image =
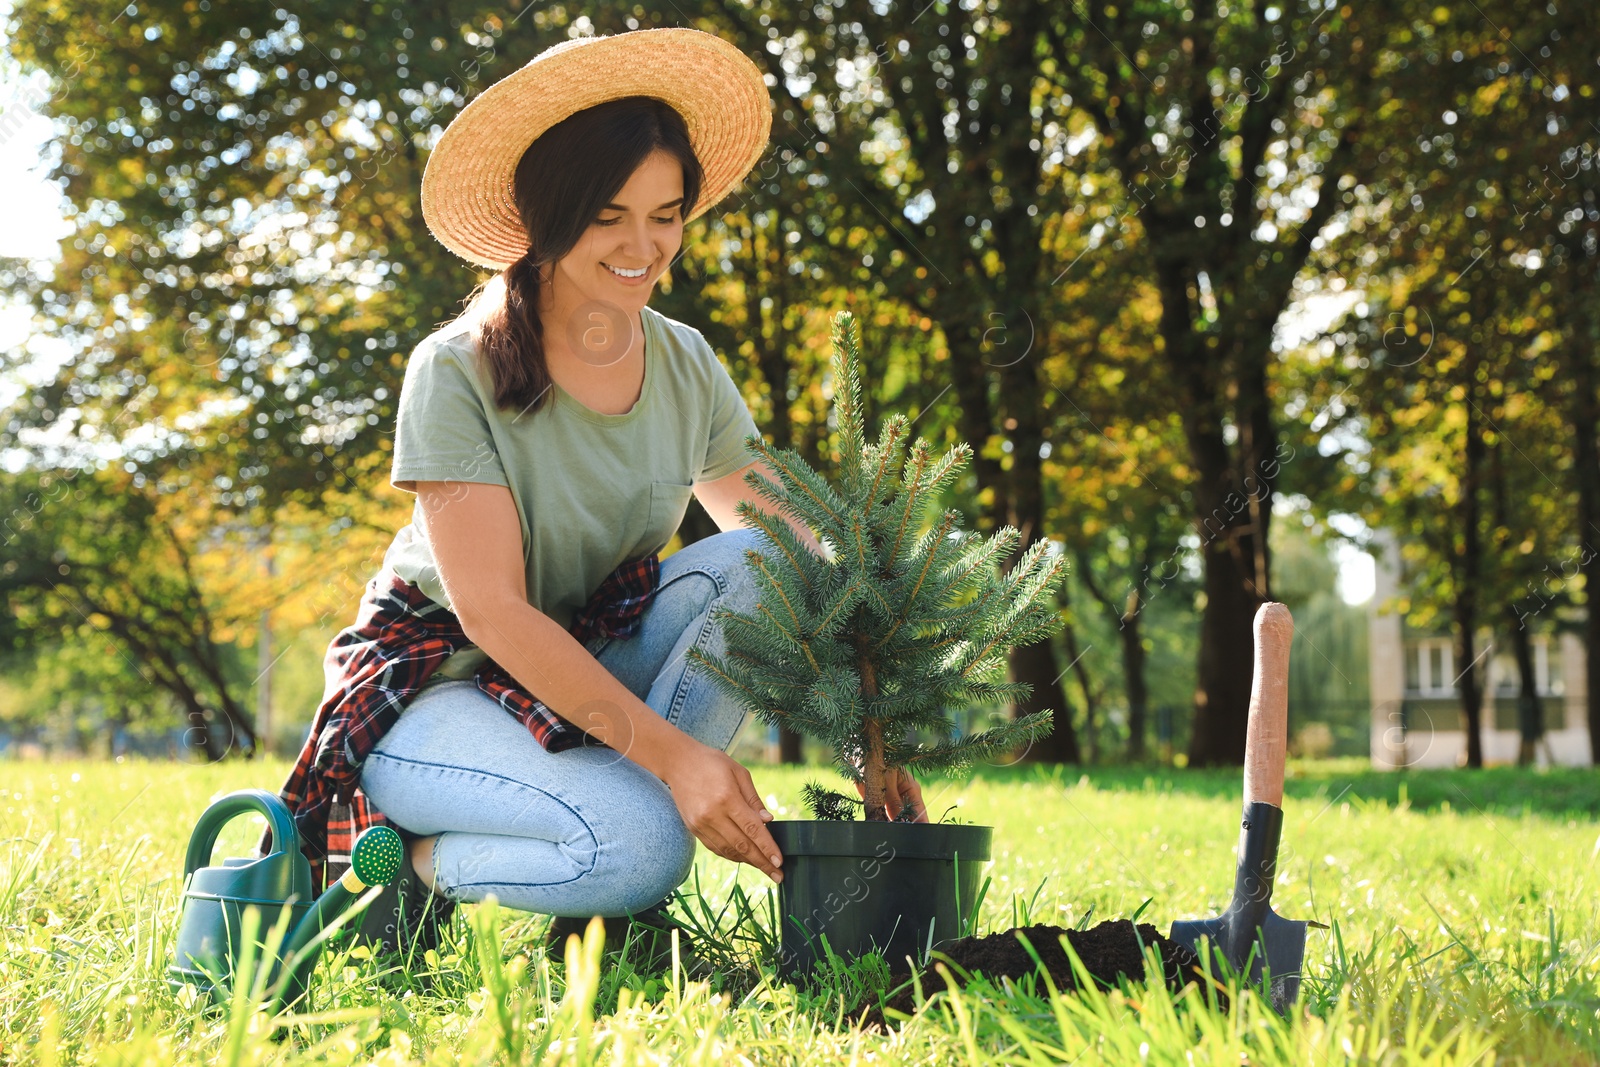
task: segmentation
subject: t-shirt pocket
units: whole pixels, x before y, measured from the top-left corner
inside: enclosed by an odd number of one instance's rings
[[[662,547],[669,541],[681,523],[693,490],[693,485],[662,481],[652,481],[647,536],[651,545]]]

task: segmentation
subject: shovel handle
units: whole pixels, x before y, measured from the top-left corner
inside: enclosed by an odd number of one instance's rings
[[[1247,732],[1244,777],[1244,800],[1246,805],[1259,802],[1281,808],[1287,739],[1287,690],[1290,648],[1294,629],[1291,613],[1284,604],[1267,601],[1259,608],[1254,620],[1254,663]]]

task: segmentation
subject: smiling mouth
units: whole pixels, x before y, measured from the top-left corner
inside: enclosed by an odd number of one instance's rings
[[[602,263],[608,270],[620,277],[628,279],[637,279],[643,277],[647,272],[648,268],[642,267],[635,270],[628,270],[611,265],[607,263]]]

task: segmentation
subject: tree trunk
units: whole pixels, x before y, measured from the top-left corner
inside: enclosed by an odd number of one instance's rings
[[[1128,731],[1127,757],[1131,762],[1145,758],[1148,709],[1148,690],[1145,675],[1145,661],[1140,620],[1146,602],[1142,595],[1142,587],[1158,555],[1156,538],[1153,534],[1145,540],[1144,551],[1133,559],[1132,583],[1121,608],[1095,580],[1088,552],[1080,549],[1077,554],[1079,579],[1111,620],[1117,624],[1125,691],[1128,707]]]
[[[1473,593],[1458,591],[1456,599],[1455,620],[1458,631],[1457,640],[1458,661],[1467,663],[1459,678],[1460,703],[1466,737],[1466,766],[1470,768],[1483,767],[1481,705],[1481,697],[1474,658],[1475,638],[1473,631],[1476,619],[1476,598]]]
[[[1574,306],[1588,308],[1570,333],[1566,347],[1572,386],[1567,418],[1574,434],[1573,477],[1576,482],[1579,544],[1579,567],[1584,577],[1586,619],[1583,632],[1585,652],[1586,714],[1592,763],[1600,768],[1600,437],[1600,369],[1596,365],[1596,346],[1600,344],[1600,318],[1583,298],[1594,288],[1596,262],[1591,259],[1573,265],[1571,283],[1580,299],[1573,301]]]
[[[1077,734],[1073,726],[1071,710],[1059,681],[1062,672],[1058,669],[1050,641],[1042,641],[1028,646],[1012,649],[1009,660],[1008,679],[1015,682],[1027,682],[1032,688],[1029,696],[1014,707],[1015,718],[1048,708],[1053,710],[1053,727],[1051,733],[1033,742],[1024,758],[1031,762],[1076,764],[1082,761]]]
[[[803,762],[803,736],[798,732],[787,726],[779,726],[779,762],[785,764],[799,764]]]
[[[992,528],[995,517],[1009,515],[1009,488],[1000,462],[987,454],[986,444],[994,431],[992,409],[989,393],[990,384],[980,357],[983,350],[983,324],[968,300],[958,307],[936,304],[931,310],[939,316],[949,351],[949,370],[956,399],[956,428],[961,438],[972,447],[971,469],[976,481],[980,498],[987,489],[993,503],[979,519],[980,532],[985,524]]]
[[[1473,768],[1483,767],[1481,708],[1482,704],[1476,671],[1475,636],[1477,620],[1480,554],[1479,507],[1479,477],[1485,453],[1485,443],[1479,430],[1477,408],[1473,397],[1477,361],[1469,355],[1465,364],[1466,384],[1464,468],[1461,484],[1460,524],[1462,533],[1461,546],[1455,570],[1454,610],[1457,633],[1458,663],[1462,668],[1458,678],[1461,708],[1466,734],[1466,766]]]
[[[1128,708],[1128,757],[1130,761],[1140,761],[1146,757],[1146,729],[1148,694],[1145,672],[1145,655],[1142,645],[1142,631],[1140,620],[1143,604],[1139,588],[1137,584],[1128,594],[1125,609],[1121,617],[1119,634]]]
[[[773,211],[771,231],[758,231],[754,220],[746,233],[750,252],[750,275],[760,283],[746,287],[746,314],[747,332],[754,341],[756,364],[767,386],[771,402],[770,432],[775,447],[795,448],[788,393],[794,372],[793,356],[795,351],[784,317],[791,300],[788,290],[788,259],[782,239],[779,214]],[[778,731],[778,759],[781,764],[799,764],[803,762],[803,735],[784,724]],[[762,309],[762,297],[769,295],[773,298],[770,324]]]
[[[1536,746],[1544,732],[1542,709],[1538,692],[1532,647],[1531,634],[1517,608],[1513,604],[1508,610],[1508,625],[1518,669],[1519,681],[1518,709],[1519,743],[1518,766],[1531,766],[1535,761]]]
[[[1183,397],[1182,422],[1196,476],[1193,490],[1196,530],[1202,544],[1205,602],[1202,612],[1193,725],[1188,756],[1190,766],[1241,764],[1244,757],[1253,650],[1252,626],[1257,608],[1269,596],[1267,543],[1271,488],[1280,472],[1265,391],[1265,352],[1254,352],[1254,341],[1237,347],[1232,386],[1224,388],[1224,372],[1212,349],[1222,338],[1197,335],[1192,325],[1199,317],[1198,294],[1183,262],[1169,259],[1157,264],[1165,361]],[[1229,417],[1238,436],[1237,459],[1224,431]],[[1225,394],[1235,393],[1230,409]]]
[[[184,742],[187,749],[207,763],[217,762],[223,759],[229,747],[221,743],[207,721],[204,708],[192,704],[187,708],[185,716],[189,724],[184,736]]]
[[[1205,608],[1202,613],[1199,655],[1199,673],[1188,759],[1189,766],[1237,764],[1243,761],[1253,665],[1253,620],[1262,600],[1252,593],[1233,553],[1214,541],[1206,545],[1204,571]]]
[[[1039,360],[1026,357],[1002,368],[1002,398],[1008,413],[1004,425],[1011,431],[1011,469],[1006,484],[1004,515],[1008,523],[1020,531],[1017,548],[1005,565],[1008,572],[1044,532],[1044,498],[1041,447],[1043,439],[1039,398],[1043,393],[1043,383],[1037,380]],[[1044,640],[1009,650],[1009,676],[1032,686],[1030,696],[1013,710],[1016,718],[1048,707],[1056,710],[1050,735],[1032,744],[1027,757],[1038,762],[1080,763],[1080,745],[1071,719],[1062,672],[1057,669],[1051,641]],[[1074,637],[1068,629],[1068,654],[1078,661]],[[961,353],[953,353],[955,363],[965,362]]]
[[[1077,642],[1075,628],[1068,623],[1064,632],[1065,653],[1070,657],[1069,666],[1078,680],[1084,699],[1084,711],[1082,735],[1080,745],[1084,763],[1093,764],[1098,761],[1099,751],[1097,732],[1097,703],[1091,680],[1084,659],[1086,650],[1080,650]]]
[[[1592,469],[1578,474],[1583,481],[1583,488],[1580,492],[1579,516],[1583,532],[1581,543],[1580,565],[1584,576],[1586,618],[1584,631],[1587,722],[1592,764],[1600,768],[1600,532],[1600,484],[1600,474]],[[1600,459],[1591,443],[1588,463],[1600,465]],[[1582,467],[1581,461],[1574,466]]]

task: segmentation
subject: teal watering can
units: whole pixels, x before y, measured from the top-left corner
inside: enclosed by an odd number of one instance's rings
[[[176,992],[193,985],[219,1005],[228,997],[228,985],[241,949],[244,911],[252,906],[260,911],[255,953],[258,967],[267,967],[267,989],[275,990],[269,1005],[269,1014],[303,997],[322,947],[311,943],[371,886],[388,884],[400,871],[405,852],[399,834],[388,826],[369,827],[352,847],[350,871],[313,901],[310,866],[300,850],[300,839],[290,811],[278,796],[256,788],[229,793],[212,803],[202,815],[192,835],[185,862],[185,882],[174,959],[168,970],[168,985]],[[218,833],[234,817],[250,813],[262,814],[271,829],[273,851],[264,857],[229,857],[219,866],[208,865]],[[290,912],[289,927],[276,957],[269,957],[266,938],[286,907]]]

